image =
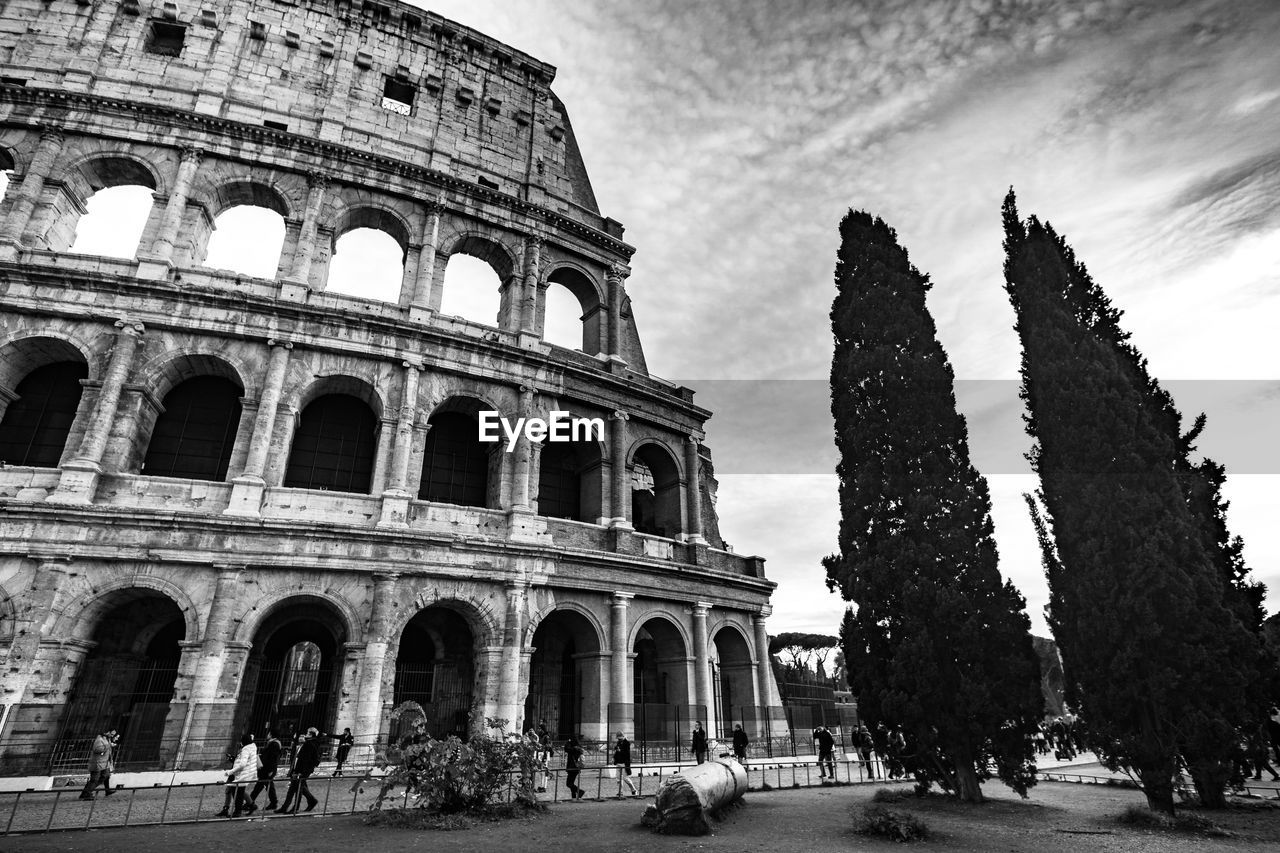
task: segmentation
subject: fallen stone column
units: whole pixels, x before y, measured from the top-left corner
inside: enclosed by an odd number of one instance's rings
[[[714,759],[686,769],[664,781],[655,798],[655,803],[646,810],[643,823],[665,834],[703,835],[709,831],[707,816],[739,800],[748,789],[747,769],[734,760]]]

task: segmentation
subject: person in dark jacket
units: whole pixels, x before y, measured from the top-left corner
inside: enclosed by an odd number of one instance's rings
[[[291,776],[291,781],[281,813],[289,813],[292,805],[292,813],[296,813],[304,797],[308,803],[305,811],[312,811],[318,803],[318,799],[310,792],[307,781],[320,762],[318,741],[319,733],[316,728],[312,727],[307,730],[298,752]]]
[[[580,799],[585,795],[585,791],[576,784],[583,766],[583,758],[584,752],[576,738],[571,736],[565,746],[566,784],[571,794],[571,799]]]
[[[274,729],[268,729],[265,741],[259,751],[260,766],[257,771],[257,781],[249,797],[246,811],[251,814],[257,810],[256,797],[265,790],[268,798],[267,812],[276,811],[279,805],[274,779],[277,774],[283,747]]]
[[[816,730],[814,738],[818,748],[818,761],[820,769],[820,776],[825,779],[829,774],[834,780],[835,776],[834,749],[835,741],[833,736],[826,727],[820,725]]]
[[[343,776],[343,768],[354,742],[354,738],[349,727],[344,729],[343,733],[337,738],[336,765],[333,776]]]
[[[749,738],[743,729],[741,724],[735,724],[733,735],[733,745],[734,757],[741,763],[745,762],[747,748],[749,744]]]
[[[622,788],[624,781],[633,796],[638,793],[635,785],[631,782],[630,777],[632,771],[631,764],[631,744],[622,732],[617,732],[613,755],[613,764],[618,767],[619,781],[617,797],[622,798]]]
[[[708,745],[707,736],[700,722],[696,722],[692,733],[691,742],[691,751],[694,753],[697,764],[704,763],[707,757]]]

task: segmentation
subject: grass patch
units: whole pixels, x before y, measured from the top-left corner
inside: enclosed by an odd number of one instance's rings
[[[1128,807],[1118,818],[1120,823],[1139,828],[1182,832],[1220,838],[1233,837],[1233,833],[1221,827],[1202,815],[1184,811],[1172,816],[1153,811],[1147,807],[1135,804]]]
[[[925,824],[910,813],[890,810],[879,806],[872,806],[861,810],[855,815],[854,830],[858,834],[891,840],[902,843],[926,840],[928,836],[928,830]]]
[[[393,828],[451,831],[466,830],[480,824],[516,819],[525,819],[538,817],[545,813],[548,807],[542,803],[534,805],[518,803],[498,805],[485,810],[452,813],[446,814],[424,808],[389,808],[369,811],[364,818],[366,825]]]

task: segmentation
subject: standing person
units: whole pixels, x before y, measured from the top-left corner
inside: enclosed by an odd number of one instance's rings
[[[889,771],[890,778],[896,779],[906,774],[903,759],[906,749],[906,740],[901,727],[895,727],[889,736],[887,744]]]
[[[91,744],[88,769],[89,777],[79,797],[82,800],[93,800],[96,785],[101,783],[107,797],[115,793],[109,782],[114,768],[113,754],[118,740],[118,734],[114,728],[96,736]]]
[[[576,784],[583,766],[583,758],[584,752],[575,736],[570,736],[565,747],[566,784],[571,794],[571,799],[581,799],[586,792]]]
[[[746,753],[749,743],[749,739],[740,723],[734,725],[733,740],[733,745],[734,757],[741,763],[745,763],[746,759]]]
[[[277,773],[283,747],[274,729],[267,729],[265,742],[259,750],[259,767],[257,771],[257,781],[251,793],[245,810],[251,814],[257,810],[255,799],[265,789],[269,801],[264,811],[275,811],[279,806],[274,779]]]
[[[625,737],[623,732],[617,732],[613,756],[613,764],[619,768],[618,798],[622,798],[622,788],[624,781],[633,796],[638,793],[636,788],[630,779],[631,771],[631,745],[629,740]]]
[[[834,747],[835,743],[834,737],[825,726],[819,725],[815,738],[818,748],[818,761],[820,769],[820,777],[825,778],[829,775],[833,779],[835,779]]]
[[[691,750],[695,755],[696,763],[701,764],[706,760],[708,748],[708,743],[707,736],[700,722],[695,722],[691,740]]]
[[[875,771],[871,756],[874,749],[874,741],[868,729],[864,726],[860,726],[857,733],[858,739],[858,748],[864,763],[872,779],[878,778]]]
[[[306,732],[298,751],[291,775],[291,781],[281,813],[296,813],[304,797],[308,802],[306,812],[313,810],[318,803],[318,799],[310,792],[307,781],[320,762],[318,742],[319,732],[315,727],[310,727]]]
[[[343,776],[343,768],[354,742],[354,738],[349,727],[344,729],[342,734],[337,739],[336,766],[333,776]]]
[[[217,817],[239,817],[245,809],[246,803],[245,791],[246,785],[256,779],[258,770],[258,751],[252,734],[246,733],[241,737],[241,747],[227,776],[225,801],[222,810],[217,813]]]
[[[535,779],[535,793],[546,793],[547,778],[546,763],[544,757],[544,747],[540,735],[531,725],[525,732],[525,741],[532,748],[534,755]]]

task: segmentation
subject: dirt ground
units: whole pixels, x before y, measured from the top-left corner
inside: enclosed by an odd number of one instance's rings
[[[423,831],[364,826],[359,816],[315,818],[298,816],[188,825],[84,831],[0,837],[0,851],[39,853],[50,851],[157,853],[268,849],[275,853],[306,853],[331,850],[350,853],[398,853],[402,851],[490,851],[508,853],[531,850],[606,851],[610,853],[714,850],[772,853],[779,851],[901,851],[913,847],[856,836],[850,829],[854,811],[870,802],[874,786],[843,787],[755,792],[715,826],[714,835],[698,838],[657,836],[637,823],[648,799],[558,804],[538,819],[482,824],[458,831]],[[1174,832],[1133,829],[1115,820],[1127,805],[1144,802],[1136,791],[1097,785],[1043,783],[1034,789],[1032,799],[1024,802],[999,785],[987,785],[988,804],[971,808],[941,798],[913,799],[889,807],[915,814],[932,832],[930,840],[914,849],[1064,853],[1080,851],[1143,853],[1280,850],[1280,807],[1241,808],[1209,816],[1236,837],[1224,839]]]

